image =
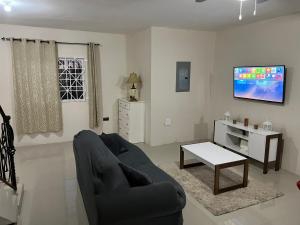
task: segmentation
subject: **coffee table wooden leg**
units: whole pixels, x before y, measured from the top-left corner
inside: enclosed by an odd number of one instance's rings
[[[180,146],[180,169],[184,169],[184,152],[182,148],[182,146]]]
[[[215,195],[219,194],[219,188],[220,174],[220,170],[219,166],[215,166],[215,170],[214,181],[214,193]]]
[[[180,157],[179,168],[182,169],[194,167],[201,166],[205,165],[205,164],[201,162],[197,162],[188,164],[185,164],[184,153],[184,151],[181,145],[180,147]]]
[[[215,195],[240,188],[247,187],[248,183],[248,178],[249,164],[248,160],[242,160],[240,161],[233,162],[217,165],[215,167],[214,188],[214,193]],[[229,168],[230,167],[238,166],[240,165],[244,165],[243,181],[242,183],[231,186],[226,187],[224,188],[220,188],[220,174],[221,169]]]
[[[244,165],[243,181],[243,187],[247,187],[248,183],[248,178],[249,164],[248,160],[245,160]]]

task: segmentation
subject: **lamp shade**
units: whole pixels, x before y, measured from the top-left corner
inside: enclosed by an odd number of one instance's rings
[[[140,83],[141,81],[139,76],[135,73],[131,73],[127,81],[127,83],[133,84],[134,83]]]

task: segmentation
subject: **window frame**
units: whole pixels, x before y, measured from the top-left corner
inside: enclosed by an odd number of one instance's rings
[[[88,99],[88,95],[87,90],[88,92],[88,86],[87,88],[88,83],[86,78],[87,70],[87,60],[84,58],[86,57],[58,57],[58,63],[57,61],[58,67],[58,75],[59,87],[59,91],[60,99],[62,103],[81,102],[86,102]],[[70,99],[62,99],[62,95],[61,94],[63,90],[61,89],[63,88],[67,89],[67,87],[69,87],[69,89],[72,89],[73,87],[71,81],[72,83],[72,79],[65,79],[66,81],[70,80],[70,86],[64,86],[61,82],[64,79],[61,79],[61,76],[64,74],[60,72],[60,61],[62,61],[62,60],[65,62],[72,60],[75,66],[76,61],[80,60],[82,63],[82,72],[77,74],[76,67],[74,68],[75,72],[76,73],[68,73],[70,74],[64,73],[67,75],[65,76],[70,76],[74,75],[76,78],[76,75],[81,75],[83,98],[81,99],[71,98],[73,97],[74,97],[71,92],[71,97]],[[63,71],[69,70],[71,68],[66,68],[68,69],[64,69]],[[80,90],[72,90],[77,92]],[[77,85],[74,87],[78,87]],[[76,82],[78,81],[73,81]]]

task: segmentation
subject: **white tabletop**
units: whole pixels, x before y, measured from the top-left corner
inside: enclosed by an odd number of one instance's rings
[[[214,166],[226,163],[234,162],[242,160],[245,160],[246,158],[230,151],[223,148],[210,142],[204,142],[206,143],[201,143],[188,145],[184,145],[182,146],[183,150],[191,153],[200,161],[209,166],[215,167]]]

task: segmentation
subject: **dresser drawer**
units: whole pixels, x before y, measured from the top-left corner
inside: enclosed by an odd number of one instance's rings
[[[125,129],[125,126],[128,130],[129,126],[129,120],[128,119],[120,118],[119,119],[119,127],[124,127]]]
[[[128,140],[129,136],[129,131],[128,130],[121,127],[119,129],[119,134],[124,138]]]
[[[129,111],[121,109],[120,111],[119,109],[119,118],[121,118],[128,119],[129,117]]]
[[[120,107],[119,109],[119,113],[129,113],[131,111],[129,109],[123,108]]]
[[[126,110],[130,110],[130,104],[124,101],[120,100],[119,103],[119,108],[126,109]]]
[[[124,133],[129,134],[129,130],[128,127],[120,126],[119,129],[119,131]]]

